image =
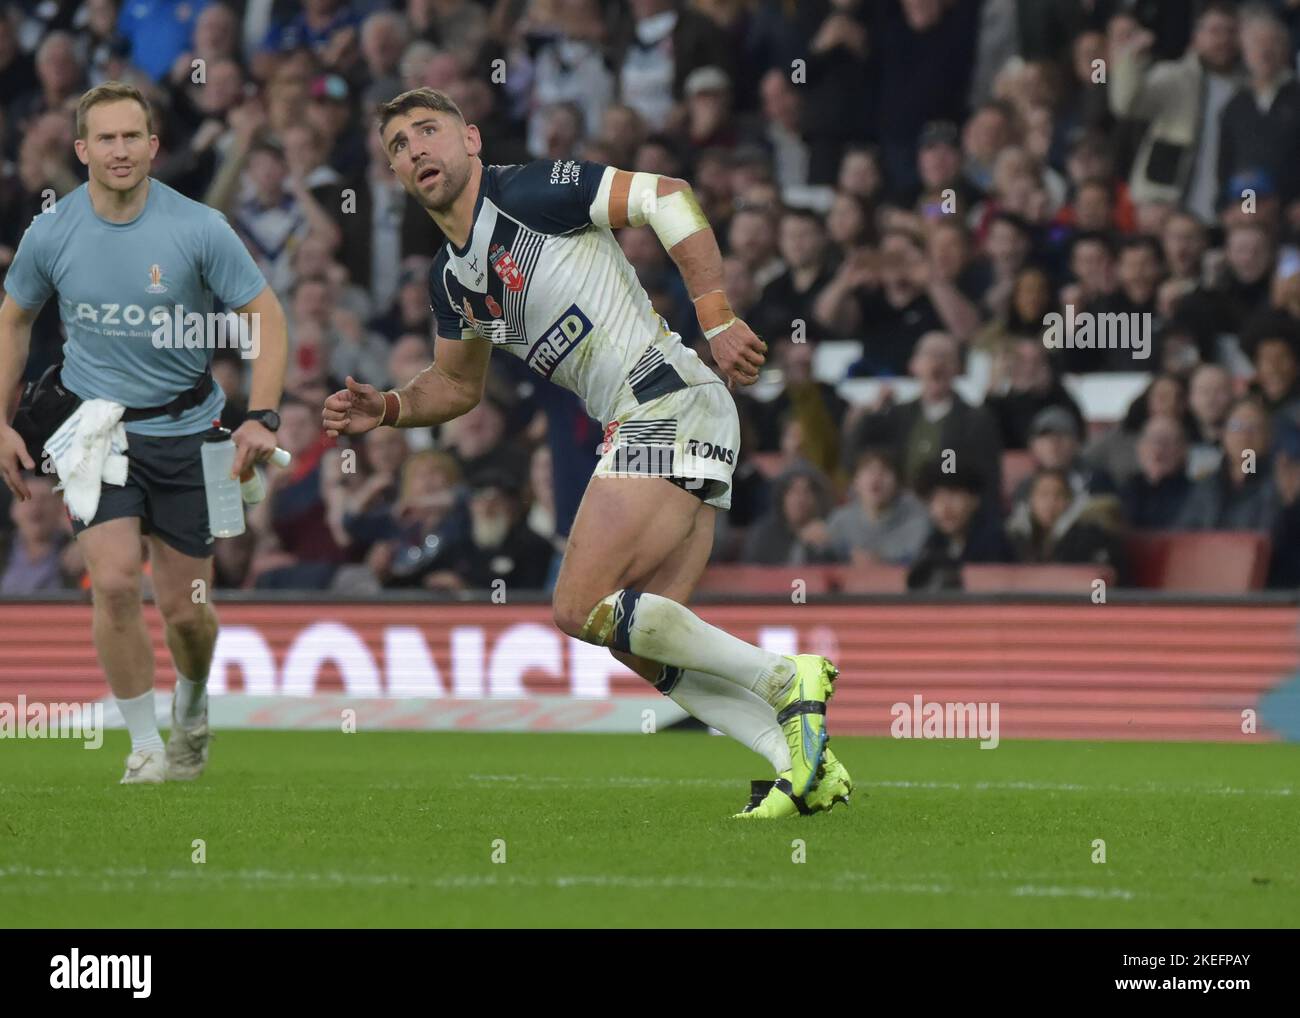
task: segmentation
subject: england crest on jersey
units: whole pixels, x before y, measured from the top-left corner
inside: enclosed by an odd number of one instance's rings
[[[492,244],[487,255],[494,269],[506,288],[513,292],[521,292],[524,286],[525,278],[510,252],[502,244]]]

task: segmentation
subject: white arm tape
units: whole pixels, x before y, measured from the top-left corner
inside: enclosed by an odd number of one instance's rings
[[[599,184],[597,193],[589,209],[589,215],[593,224],[608,229],[611,225],[609,217],[609,200],[613,180],[617,170],[613,167],[606,167]]]
[[[709,228],[709,224],[693,193],[688,190],[674,192],[666,196],[658,196],[650,213],[646,218],[660,240],[665,250],[669,251],[684,239]]]

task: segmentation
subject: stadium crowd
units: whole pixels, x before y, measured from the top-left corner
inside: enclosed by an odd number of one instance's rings
[[[1241,4],[1179,0],[307,0],[22,0],[0,16],[0,274],[33,216],[81,182],[70,112],[84,88],[124,78],[147,90],[161,147],[153,176],[225,212],[286,306],[292,346],[279,442],[295,456],[292,469],[275,471],[243,537],[216,543],[222,587],[372,592],[400,586],[444,591],[547,586],[603,436],[575,398],[530,376],[516,358],[494,357],[488,396],[471,414],[435,430],[379,430],[340,445],[325,439],[319,407],[347,374],[383,387],[404,385],[432,359],[427,272],[442,235],[391,176],[372,121],[375,105],[417,85],[445,90],[483,134],[485,163],[581,159],[689,179],[716,230],[731,304],[769,344],[769,369],[754,390],[736,391],[744,433],[730,513],[720,516],[716,560],[788,565],[829,562],[909,564],[912,587],[949,586],[961,562],[1101,563],[1125,576],[1122,536],[1130,530],[1264,530],[1274,540],[1269,586],[1300,587],[1300,1]],[[0,595],[84,584],[83,566],[52,479],[38,477],[25,504],[0,496]],[[707,360],[684,285],[650,228],[621,230],[619,241],[659,312]],[[1048,348],[1048,319],[1065,312],[1137,316],[1151,327],[1150,349]],[[1100,428],[1069,393],[1062,376],[1146,371],[1150,382],[1120,422]],[[240,423],[249,365],[231,350],[214,358],[230,427]],[[53,301],[36,322],[27,378],[58,360],[62,337]],[[817,369],[819,347],[860,340],[836,379]],[[915,398],[899,399],[889,381],[855,402],[852,379],[904,379]],[[954,382],[984,363],[983,402],[963,398]],[[1003,484],[1005,454],[1022,451],[1032,464],[1021,483]]]

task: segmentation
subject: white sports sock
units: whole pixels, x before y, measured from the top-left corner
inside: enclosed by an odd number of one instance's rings
[[[127,699],[116,697],[116,702],[126,724],[131,739],[132,751],[155,750],[163,750],[163,744],[156,721],[155,700],[153,689],[133,698]]]
[[[694,670],[683,671],[669,695],[672,699],[700,721],[736,740],[767,759],[778,774],[791,768],[789,751],[772,706],[755,693],[718,676]]]
[[[791,660],[747,643],[704,621],[686,607],[660,595],[644,593],[637,595],[630,609],[633,615],[627,625],[628,651],[659,663],[717,675],[753,692],[770,704],[776,702],[793,681],[795,670]],[[631,592],[621,591],[617,595],[627,612]]]
[[[182,728],[189,730],[197,727],[205,717],[208,703],[206,687],[206,677],[202,682],[189,679],[178,672],[174,696],[175,701],[173,711],[174,716]]]

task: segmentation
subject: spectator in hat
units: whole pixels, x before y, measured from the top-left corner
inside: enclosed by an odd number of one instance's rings
[[[1219,125],[1218,177],[1221,188],[1226,189],[1235,175],[1248,170],[1263,171],[1273,179],[1283,207],[1300,198],[1300,86],[1293,72],[1293,48],[1288,27],[1266,8],[1253,6],[1242,12],[1240,28],[1240,46],[1249,80],[1224,108]],[[1225,198],[1241,201],[1239,190]]]
[[[1081,435],[1078,420],[1065,406],[1050,406],[1037,413],[1030,424],[1028,449],[1037,469],[1062,470],[1069,479],[1072,490],[1077,493],[1095,496],[1113,494],[1116,490],[1114,482],[1106,471],[1092,466],[1080,455]],[[1027,498],[1031,479],[1026,479],[1016,488],[1012,501],[1019,502]]]
[[[967,563],[995,563],[1012,561],[1012,551],[1005,537],[995,498],[985,495],[982,479],[958,459],[952,471],[945,470],[942,460],[936,460],[926,465],[917,484],[917,492],[927,507],[930,528],[907,577],[908,590],[961,589],[961,566]]]
[[[1013,550],[1014,561],[1024,564],[1094,564],[1114,566],[1118,573],[1121,564],[1119,545],[1106,530],[1087,519],[1089,501],[1086,495],[1076,492],[1065,470],[1042,468],[1030,478],[1026,498],[1013,512],[1007,524],[1007,534]]]
[[[1147,421],[1137,442],[1138,471],[1122,485],[1120,493],[1125,522],[1136,529],[1165,529],[1173,527],[1180,515],[1191,491],[1192,483],[1187,474],[1187,440],[1181,425],[1169,417],[1151,417]]]

